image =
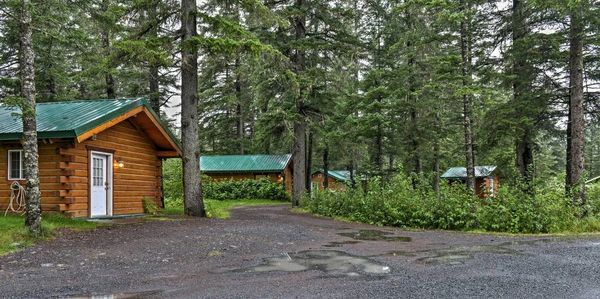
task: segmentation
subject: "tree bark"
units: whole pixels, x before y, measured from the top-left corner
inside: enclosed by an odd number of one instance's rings
[[[243,101],[242,93],[241,80],[241,71],[239,70],[240,66],[240,59],[238,55],[235,61],[235,80],[234,87],[235,85],[236,107],[236,129],[237,137],[239,145],[239,153],[243,156],[245,152],[244,141],[244,124],[243,105],[242,101]]]
[[[417,108],[417,98],[414,94],[416,90],[415,83],[416,78],[414,77],[415,71],[414,69],[415,65],[415,60],[413,56],[410,56],[407,62],[410,74],[407,78],[408,79],[407,86],[408,84],[409,93],[407,97],[409,108],[410,131],[409,134],[409,146],[412,165],[412,172],[418,175],[422,174],[422,169],[419,136],[420,132],[419,123],[419,116]],[[413,31],[413,17],[409,12],[406,17],[408,30]],[[412,182],[413,188],[417,188],[417,179],[413,177]],[[409,50],[412,46],[412,41],[408,39],[406,46]],[[416,55],[416,53],[412,53],[411,55]]]
[[[476,191],[474,147],[473,144],[473,137],[472,120],[471,116],[472,112],[472,103],[471,96],[467,94],[463,94],[463,118],[466,164],[467,186],[474,196]],[[462,83],[464,89],[469,87],[471,79],[471,59],[469,35],[468,30],[470,29],[468,25],[466,16],[463,16],[460,26],[461,27],[460,40],[462,64]],[[460,0],[461,10],[464,14],[468,14],[468,8],[464,0]]]
[[[571,11],[570,38],[570,59],[569,63],[570,75],[569,127],[568,150],[567,180],[566,184],[568,193],[576,189],[572,194],[574,205],[585,205],[585,186],[581,181],[585,170],[584,165],[585,125],[584,96],[583,59],[583,33],[584,29],[583,20],[583,7],[581,3]]]
[[[201,175],[199,165],[200,152],[199,141],[198,98],[197,92],[198,82],[198,65],[197,61],[198,57],[197,48],[188,44],[189,40],[197,35],[197,25],[196,20],[197,8],[195,0],[182,0],[181,4],[182,28],[182,50],[181,73],[182,79],[181,90],[181,113],[183,164],[184,206],[185,215],[205,217],[205,212],[202,195],[201,182]]]
[[[322,158],[323,160],[323,189],[327,190],[329,187],[329,181],[328,183],[329,177],[328,173],[329,169],[329,148],[327,144],[326,144],[324,149]]]
[[[159,77],[159,64],[155,61],[151,61],[148,71],[149,73],[149,85],[150,103],[152,108],[156,113],[160,118],[161,116],[160,110],[161,102],[160,88]],[[156,19],[158,14],[157,9],[157,3],[150,3],[150,4],[147,10],[148,14],[148,18],[147,22],[152,22]],[[156,24],[149,30],[148,35],[149,39],[154,39],[158,37],[158,33],[160,24]]]
[[[149,69],[149,83],[150,103],[152,108],[160,118],[161,115],[160,110],[161,103],[160,102],[161,97],[160,97],[159,74],[159,68],[156,64],[152,64]]]
[[[294,132],[293,161],[294,165],[293,186],[293,191],[292,206],[299,206],[301,198],[304,194],[306,190],[306,128],[307,130],[304,98],[305,94],[304,86],[301,85],[299,95],[296,101],[296,110],[297,116],[294,122]],[[296,0],[295,5],[298,14],[293,19],[295,35],[295,40],[299,42],[306,38],[306,30],[305,25],[306,21],[305,12],[305,5],[304,0]],[[300,49],[294,49],[292,59],[294,66],[294,71],[300,78],[305,70],[305,51]]]
[[[115,85],[114,77],[111,72],[112,66],[109,65],[105,71],[105,78],[106,90],[107,98],[112,99],[116,98]],[[101,33],[100,33],[102,41],[102,45],[104,52],[107,57],[110,57],[111,49],[110,50],[111,45],[110,40],[110,31],[103,23]],[[103,0],[101,3],[101,8],[103,13],[107,13],[109,8],[109,0]]]
[[[21,108],[22,112],[23,134],[21,141],[24,155],[23,164],[23,171],[26,182],[26,190],[25,194],[26,208],[25,224],[33,235],[39,236],[42,232],[41,221],[41,193],[39,187],[39,174],[36,111],[35,67],[34,63],[35,59],[35,55],[33,47],[32,32],[31,2],[28,0],[22,0],[21,15],[20,23],[21,31],[20,76],[21,74],[21,94],[23,98]]]
[[[306,187],[306,191],[310,193],[311,191],[311,172],[312,168],[313,148],[313,134],[311,129],[309,127],[308,132],[307,150],[306,154],[307,158],[306,163],[306,177],[305,181]]]
[[[299,206],[301,198],[305,194],[306,186],[306,123],[303,121],[296,121],[294,124],[294,136],[293,159],[293,191],[292,206]]]
[[[527,57],[522,53],[527,50],[523,44],[523,39],[527,36],[528,31],[525,19],[525,3],[521,0],[513,0],[512,17],[513,51],[513,101],[517,109],[526,105],[530,105],[527,94],[531,88],[531,69],[528,65]],[[527,124],[517,128],[516,137],[516,162],[520,175],[524,182],[526,191],[531,191],[533,175],[533,128]],[[524,117],[531,117],[529,114]],[[521,112],[517,110],[517,115]]]
[[[378,120],[377,129],[376,127],[375,149],[375,157],[374,161],[377,168],[377,171],[379,176],[383,176],[383,154],[384,156],[383,149],[383,129],[381,124]],[[378,115],[381,116],[381,111],[378,111]],[[377,102],[381,102],[380,98]]]
[[[433,165],[434,173],[433,184],[433,188],[436,194],[439,194],[440,184],[440,159],[441,159],[439,138],[437,138],[441,128],[440,119],[439,114],[435,113],[435,119],[434,126],[436,134],[433,147],[434,153],[434,161]]]

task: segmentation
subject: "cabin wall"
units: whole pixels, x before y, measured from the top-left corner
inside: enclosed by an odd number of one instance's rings
[[[113,215],[138,214],[143,213],[143,198],[153,199],[156,204],[160,206],[162,196],[160,186],[162,171],[162,161],[157,156],[157,151],[149,138],[127,120],[100,133],[96,137],[77,144],[72,147],[62,149],[61,153],[73,161],[62,165],[63,170],[72,174],[62,178],[66,181],[64,193],[66,197],[70,198],[75,202],[69,206],[69,215],[76,217],[89,217],[89,212],[89,164],[91,151],[105,152],[113,154]],[[117,161],[123,161],[125,167],[119,168]]]
[[[476,192],[480,198],[484,198],[488,197],[491,185],[491,179],[490,177],[487,177],[483,178],[477,178],[476,183]],[[498,177],[492,177],[494,180],[494,188],[492,196],[495,196],[498,192],[499,187],[500,183]]]
[[[476,178],[476,193],[479,198],[484,198],[488,197],[489,193],[490,187],[491,182],[489,177],[484,177],[486,178]],[[493,196],[496,196],[498,192],[500,184],[500,179],[496,176],[494,176],[494,189]],[[466,180],[454,179],[450,179],[449,181],[451,184],[458,183],[462,184],[466,184]]]
[[[330,176],[328,176],[328,189],[331,190],[343,191],[346,190],[346,184],[337,180]],[[313,184],[313,186],[317,186],[318,190],[322,190],[324,189],[323,184],[325,180],[325,176],[321,173],[317,173],[312,175],[311,180]]]
[[[136,214],[143,213],[143,199],[148,198],[153,200],[160,206],[162,196],[160,186],[162,178],[162,163],[152,142],[147,136],[128,121],[124,121],[98,134],[94,140],[90,139],[81,143],[66,140],[50,144],[46,143],[39,143],[40,180],[40,187],[42,194],[42,211],[60,211],[71,217],[89,217],[89,163],[91,150],[112,153],[115,164],[121,159],[124,163],[123,169],[113,164],[113,215]],[[9,200],[11,183],[8,179],[8,149],[21,149],[20,143],[0,144],[0,206],[5,210]]]
[[[42,199],[42,211],[54,211],[58,212],[67,210],[69,206],[69,202],[60,196],[63,185],[60,181],[61,171],[59,167],[62,162],[61,156],[57,154],[59,147],[67,143],[62,143],[39,143],[38,150],[39,154],[40,176],[40,187]],[[7,142],[0,144],[0,208],[5,211],[9,202],[11,192],[9,187],[13,181],[8,179],[8,150],[18,150],[22,148],[19,142]],[[18,181],[25,188],[26,181]]]

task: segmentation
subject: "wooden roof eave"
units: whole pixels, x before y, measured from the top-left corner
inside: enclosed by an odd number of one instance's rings
[[[154,127],[160,134],[162,138],[167,141],[170,146],[170,150],[162,150],[157,152],[158,157],[173,158],[180,157],[182,154],[181,148],[173,138],[166,130],[154,114],[145,106],[138,106],[116,117],[82,133],[75,138],[79,144],[104,131],[132,117],[136,117],[141,114],[147,117],[152,123]],[[152,140],[156,143],[158,141]]]

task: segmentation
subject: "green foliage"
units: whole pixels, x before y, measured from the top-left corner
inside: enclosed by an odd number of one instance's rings
[[[283,202],[278,200],[260,199],[240,199],[238,200],[205,200],[205,206],[207,214],[207,217],[225,219],[230,217],[230,210],[235,207],[248,206],[277,205],[286,204]],[[164,215],[183,215],[183,203],[181,199],[179,200],[170,200],[166,202],[166,207],[160,213]]]
[[[160,209],[159,208],[155,201],[152,198],[144,197],[142,201],[144,213],[147,214],[152,215],[156,215]]]
[[[230,210],[236,207],[249,206],[279,205],[284,204],[283,202],[277,200],[261,199],[240,199],[236,200],[225,200],[221,201],[215,200],[210,200],[206,201],[206,209],[208,217],[226,219],[230,217]]]
[[[246,199],[262,199],[279,200],[283,201],[288,200],[288,196],[286,192],[283,184],[273,182],[268,179],[264,179],[254,180],[250,179],[246,180],[238,180],[212,181],[208,179],[204,179],[203,184],[203,191],[204,197],[208,199],[221,200]]]
[[[264,199],[286,201],[288,197],[283,184],[273,182],[267,179],[253,180],[242,180],[214,181],[204,175],[202,179],[203,195],[205,199],[214,200],[254,199]],[[182,168],[180,159],[167,159],[163,165],[163,185],[164,189],[165,203],[168,209],[170,203],[181,201],[183,197],[183,187],[181,177]]]
[[[163,164],[163,192],[165,200],[165,204],[171,201],[181,200],[183,197],[182,169],[182,164],[181,159],[166,159]]]
[[[23,216],[11,215],[6,216],[0,216],[0,256],[5,254],[31,245],[39,239],[30,235],[27,229],[24,225],[25,221]],[[43,234],[42,238],[45,239],[52,237],[56,230],[62,228],[67,228],[77,230],[94,229],[97,225],[96,223],[83,220],[71,219],[59,214],[44,214],[42,218]]]
[[[318,192],[311,198],[305,198],[304,207],[311,212],[326,216],[347,218],[356,221],[379,225],[429,229],[472,230],[519,233],[549,233],[582,230],[582,222],[575,217],[576,211],[564,195],[564,188],[559,184],[553,183],[540,187],[535,196],[528,195],[517,188],[502,186],[496,197],[482,199],[474,197],[460,184],[442,185],[438,194],[432,191],[430,187],[423,184],[418,189],[413,190],[410,177],[400,174],[384,186],[377,180],[370,182],[367,194],[360,190],[350,190],[346,192]],[[589,229],[593,228],[596,222],[591,220],[582,220]]]

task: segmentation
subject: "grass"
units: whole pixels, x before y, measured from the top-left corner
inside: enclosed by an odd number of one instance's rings
[[[230,217],[230,210],[236,207],[247,206],[254,206],[277,205],[288,204],[290,203],[277,200],[253,199],[246,199],[242,200],[204,200],[206,210],[208,217],[226,219]],[[167,201],[165,209],[161,210],[161,214],[168,215],[179,215],[183,214],[183,207],[180,201]]]
[[[22,216],[14,215],[0,216],[0,255],[4,255],[31,245],[37,241],[51,238],[55,233],[57,229],[64,228],[75,230],[95,229],[98,224],[82,220],[66,218],[67,217],[57,214],[44,214],[42,217],[43,237],[38,238],[31,236],[24,224],[24,217]]]

